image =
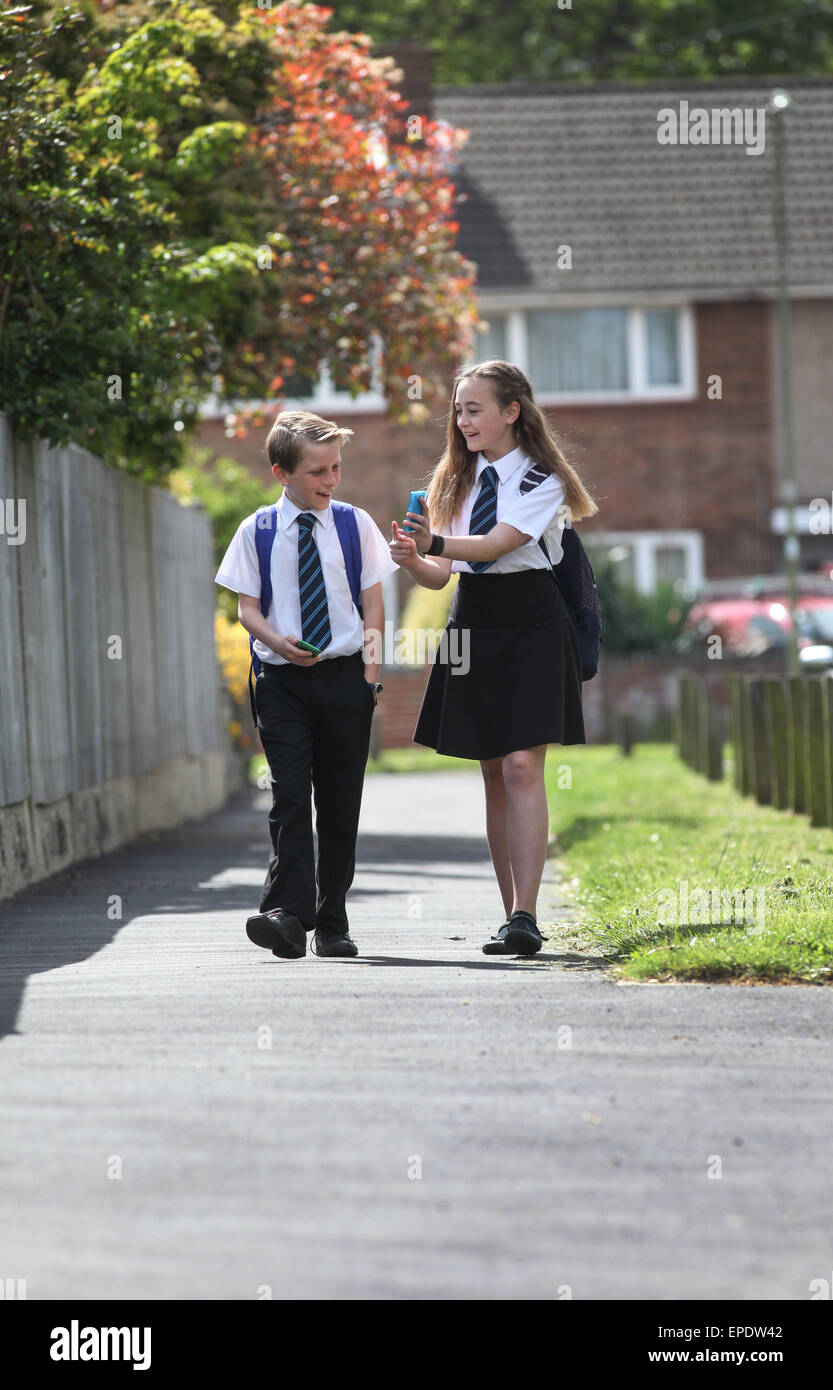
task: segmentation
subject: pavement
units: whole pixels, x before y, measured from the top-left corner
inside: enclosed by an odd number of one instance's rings
[[[367,778],[354,888],[348,901],[358,958],[281,961],[247,941],[244,920],[257,904],[266,866],[268,794],[244,792],[220,812],[62,873],[0,906],[0,1279],[25,1279],[28,1299],[809,1299],[812,1280],[833,1280],[833,1223],[830,1199],[832,1019],[829,988],[619,984],[598,959],[565,946],[570,919],[554,863],[548,865],[538,911],[548,944],[534,959],[483,957],[479,947],[504,919],[483,833],[483,796],[479,773],[380,774]]]

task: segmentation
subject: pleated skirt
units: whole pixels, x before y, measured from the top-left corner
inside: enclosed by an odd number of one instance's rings
[[[581,660],[576,635],[562,594],[550,570],[528,569],[508,574],[461,574],[451,605],[448,624],[431,670],[412,741],[448,755],[474,759],[489,759],[541,744],[574,744],[586,742],[582,708]]]

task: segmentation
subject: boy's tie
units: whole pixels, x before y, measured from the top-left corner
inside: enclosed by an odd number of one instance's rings
[[[316,520],[310,512],[299,513],[298,521],[299,589],[302,631],[302,639],[323,650],[332,640],[326,590],[321,562],[316,543],[311,532]]]
[[[486,534],[492,530],[497,521],[497,472],[493,466],[489,465],[481,473],[480,490],[472,511],[469,530],[470,535]],[[495,561],[470,562],[470,569],[477,574],[487,570]]]

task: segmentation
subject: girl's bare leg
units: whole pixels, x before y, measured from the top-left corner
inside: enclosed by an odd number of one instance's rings
[[[498,757],[480,762],[486,797],[486,832],[490,853],[507,918],[512,913],[515,896],[507,832],[507,805],[503,771],[504,758]]]
[[[504,828],[511,878],[514,888],[511,911],[525,910],[537,918],[536,906],[549,840],[548,812],[544,774],[544,766],[547,744],[507,754],[501,761],[505,804]]]

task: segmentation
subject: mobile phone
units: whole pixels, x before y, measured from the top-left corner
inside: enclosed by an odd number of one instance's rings
[[[421,506],[421,499],[424,499],[426,495],[426,490],[411,491],[407,507],[407,511],[425,516],[424,510]],[[404,522],[402,528],[406,532],[413,532],[414,527]]]
[[[320,655],[322,649],[299,638],[296,645],[303,651],[316,655]]]

